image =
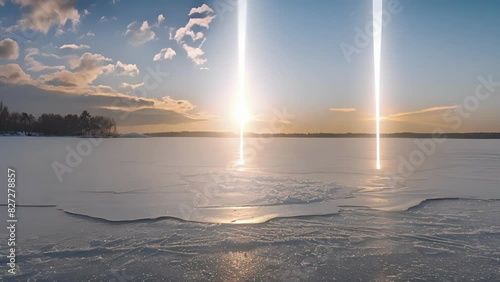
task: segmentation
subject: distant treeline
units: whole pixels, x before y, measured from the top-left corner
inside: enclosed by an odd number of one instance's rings
[[[70,114],[63,116],[59,114],[45,113],[36,118],[31,114],[26,113],[10,112],[7,107],[0,101],[0,133],[14,133],[23,132],[29,134],[35,133],[36,134],[52,136],[117,136],[116,123],[112,118],[101,116],[92,116],[87,111],[83,111],[79,116],[75,114]]]
[[[373,138],[377,135],[366,133],[245,133],[245,137],[250,138]],[[381,138],[438,138],[461,139],[500,139],[500,133],[448,133],[438,136],[428,133],[418,133],[405,132],[401,133],[395,133],[381,134]],[[235,138],[240,136],[237,133],[225,132],[189,131],[182,132],[173,132],[151,133],[144,134],[153,137],[200,137],[223,138]]]

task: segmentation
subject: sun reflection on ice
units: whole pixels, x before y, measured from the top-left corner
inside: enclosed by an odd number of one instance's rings
[[[255,250],[250,251],[243,251],[231,252],[225,253],[220,256],[216,258],[218,265],[218,271],[217,275],[221,281],[244,281],[249,280],[253,277],[257,277],[259,273],[264,265],[262,261],[262,257],[255,254]],[[233,244],[238,244],[238,242],[230,242]]]

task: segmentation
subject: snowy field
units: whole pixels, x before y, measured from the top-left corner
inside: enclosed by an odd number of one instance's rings
[[[245,166],[236,166],[238,144],[236,139],[199,138],[147,138],[94,140],[77,138],[1,137],[0,152],[4,173],[0,173],[0,182],[7,183],[7,166],[17,170],[18,238],[18,275],[3,278],[18,281],[66,281],[70,280],[115,281],[165,280],[170,281],[348,281],[364,280],[385,281],[500,280],[500,140],[438,140],[384,139],[382,143],[382,171],[375,170],[374,139],[248,139]],[[1,242],[7,242],[6,220],[2,220],[0,230]],[[5,268],[7,247],[5,243],[0,261]],[[7,207],[1,206],[0,216],[7,219]],[[5,205],[6,192],[0,202]]]

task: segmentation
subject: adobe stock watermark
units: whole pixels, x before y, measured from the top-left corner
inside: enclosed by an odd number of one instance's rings
[[[75,149],[68,145],[65,148],[67,153],[65,159],[65,163],[63,164],[54,160],[51,165],[54,172],[59,181],[59,182],[63,182],[63,175],[66,173],[70,173],[74,171],[82,162],[84,158],[90,155],[95,147],[102,143],[103,139],[102,136],[98,138],[87,138],[82,140],[78,142]]]
[[[127,270],[115,271],[117,270],[112,270],[111,272],[112,278],[108,281],[111,282],[122,282],[133,281],[132,277],[130,277],[126,271]]]
[[[399,164],[397,168],[397,173],[385,176],[389,187],[395,187],[404,183],[406,179],[410,177],[418,168],[422,166],[429,157],[435,153],[437,146],[447,141],[446,135],[444,129],[440,128],[436,128],[432,131],[434,137],[425,139],[416,139],[415,142],[416,147],[407,157],[399,156]],[[443,115],[443,120],[450,125],[453,130],[457,130],[463,125],[463,121],[468,118],[479,109],[481,103],[489,99],[500,87],[500,81],[494,81],[492,73],[485,78],[482,76],[478,77],[478,83],[473,94],[468,96],[458,105],[453,108],[446,111]]]
[[[239,0],[215,0],[210,3],[210,4],[218,18],[222,21],[224,20],[224,15],[229,12],[231,12],[237,9],[238,3]]]
[[[219,196],[223,185],[231,182],[232,178],[231,174],[228,172],[236,166],[236,161],[232,161],[227,165],[225,170],[212,173],[209,174],[210,182],[206,183],[201,189],[192,189],[191,192],[195,194],[191,202],[192,203],[180,203],[178,207],[184,220],[189,220],[199,215],[198,207],[209,205],[210,201]],[[285,125],[295,118],[295,115],[289,114],[286,108],[279,110],[275,108],[272,116],[269,121],[269,127],[262,131],[276,134],[284,131]],[[258,136],[253,138],[246,138],[244,146],[245,158],[245,162],[252,162],[256,157],[258,152],[264,150],[265,146],[271,142],[274,138]]]
[[[392,21],[394,15],[398,15],[402,12],[404,8],[401,4],[400,0],[389,0],[384,7],[381,19],[374,19],[379,23],[376,25],[374,25],[373,20],[366,23],[363,29],[356,27],[354,29],[354,37],[351,43],[343,42],[340,43],[339,46],[341,50],[344,57],[348,63],[351,63],[353,55],[358,55],[373,42],[374,34],[382,33],[382,30],[375,30],[375,26],[380,26],[383,28],[389,25]],[[380,25],[380,21],[382,21],[382,25]]]
[[[139,105],[139,98],[149,98],[149,92],[158,89],[159,87],[170,74],[168,72],[164,72],[160,70],[157,64],[155,70],[149,66],[145,67],[148,74],[144,76],[142,86],[132,90],[133,97],[137,97],[137,99],[131,99],[130,97],[126,97],[118,98],[112,102],[111,107],[119,107],[120,105],[131,108],[137,108]],[[129,111],[125,111],[121,116],[120,114],[119,120],[123,121],[127,119],[130,113]]]
[[[331,246],[335,244],[335,239],[318,239],[314,242],[310,244],[313,246],[308,247],[300,253],[295,253],[291,258],[297,257],[298,259],[295,263],[290,265],[290,267],[282,273],[280,281],[307,281],[311,279],[321,266],[327,265],[328,255],[332,250]]]
[[[15,41],[19,46],[23,46],[24,48],[23,49],[27,48],[28,44],[33,41],[37,38],[38,32],[29,29],[25,29],[27,30],[19,31],[17,29],[15,33],[12,29],[10,32],[11,32],[9,36],[5,38],[9,38]]]
[[[84,158],[89,156],[97,146],[101,144],[104,138],[100,136],[96,138],[93,137],[80,140],[74,148],[68,145],[64,148],[67,152],[63,163],[56,161],[51,162],[51,166],[59,182],[63,182],[63,176],[68,173],[72,172],[83,162]],[[140,105],[140,98],[148,98],[149,91],[153,91],[159,87],[170,74],[160,70],[157,64],[156,69],[152,69],[150,66],[146,67],[147,74],[143,77],[143,86],[133,90],[134,97],[117,97],[111,104],[112,107],[124,106],[130,108],[138,108]],[[126,120],[130,115],[130,111],[124,111],[118,118],[122,121]]]

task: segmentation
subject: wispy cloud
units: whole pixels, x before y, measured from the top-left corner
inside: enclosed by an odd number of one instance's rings
[[[335,112],[341,112],[346,113],[350,112],[354,112],[357,110],[354,108],[331,108],[328,110]]]
[[[67,44],[63,44],[65,45],[60,46],[60,49],[70,49],[79,50],[90,49],[90,46],[86,45]]]
[[[110,18],[108,18],[104,16],[103,15],[100,19],[100,21],[101,23],[111,21],[115,21],[118,19],[114,16]]]
[[[89,31],[85,34],[81,35],[78,39],[83,39],[85,37],[92,37],[96,35],[92,32],[90,31]]]
[[[142,87],[144,84],[144,82],[136,84],[131,84],[124,82],[120,84],[121,89],[122,88],[131,89],[135,89],[139,87]]]
[[[27,48],[26,51],[26,55],[24,59],[26,65],[28,70],[31,71],[38,72],[48,70],[61,70],[65,69],[65,66],[60,65],[56,66],[48,66],[41,63],[34,58],[34,56],[43,56],[48,57],[48,54],[40,54],[39,50],[36,48]]]
[[[420,110],[407,112],[403,112],[390,115],[380,118],[386,120],[390,120],[405,116],[415,115],[432,112],[450,110],[450,109],[454,109],[458,106],[455,105],[451,106],[442,106],[426,108]]]
[[[156,34],[152,31],[150,25],[149,27],[148,21],[144,21],[139,27],[138,22],[134,21],[127,26],[127,29],[124,35],[129,41],[132,45],[139,45],[147,42],[151,40],[155,39]]]

